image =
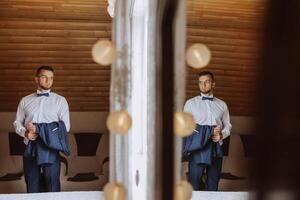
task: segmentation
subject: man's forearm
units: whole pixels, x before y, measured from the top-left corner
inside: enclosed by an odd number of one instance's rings
[[[26,128],[19,122],[17,121],[15,121],[13,125],[14,125],[15,131],[17,134],[23,137],[25,137]]]

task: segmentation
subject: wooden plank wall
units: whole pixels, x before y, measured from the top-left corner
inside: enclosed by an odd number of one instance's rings
[[[0,112],[9,111],[15,111],[21,97],[32,92],[36,88],[33,79],[36,67],[46,64],[55,66],[56,71],[54,90],[63,95],[68,99],[71,111],[107,111],[109,107],[109,93],[110,67],[101,66],[92,62],[90,50],[92,46],[99,38],[111,38],[111,19],[106,12],[107,0],[0,0]],[[197,42],[207,44],[212,51],[213,58],[211,63],[206,69],[215,73],[217,82],[216,95],[227,102],[233,115],[253,115],[253,102],[255,95],[256,79],[258,75],[258,62],[260,58],[260,47],[262,16],[264,12],[264,0],[187,0],[187,45]],[[198,79],[197,75],[199,71],[188,67],[187,86],[187,98],[198,94]]]
[[[70,111],[107,111],[109,107],[109,97],[110,67],[105,67],[94,63],[91,58],[91,47],[99,38],[111,38],[111,19],[108,15],[106,10],[107,6],[107,1],[101,0],[0,0],[0,7],[0,111],[15,111],[18,103],[21,97],[34,91],[35,87],[33,80],[35,69],[41,65],[52,65],[55,69],[55,75],[54,90],[66,97],[70,105]]]
[[[253,115],[255,111],[255,107],[254,103],[256,95],[255,96],[256,82],[259,68],[262,31],[265,0],[203,0],[199,1],[193,0],[188,0],[187,8],[188,12],[187,19],[187,46],[196,43],[204,43],[211,49],[212,55],[211,63],[206,68],[202,69],[211,71],[215,74],[216,84],[215,95],[220,98],[226,101],[230,110],[230,114],[235,115]],[[188,67],[187,84],[187,96],[188,98],[199,94],[198,81],[198,74],[201,70],[196,70]]]

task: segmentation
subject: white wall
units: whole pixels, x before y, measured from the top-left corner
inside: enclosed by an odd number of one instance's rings
[[[106,126],[106,120],[108,113],[106,112],[71,112],[71,132],[82,132],[86,131],[91,132],[101,132],[106,133],[108,132]],[[15,112],[0,112],[0,132],[3,132],[14,131],[14,129],[12,124],[15,119]]]
[[[71,112],[71,132],[82,132],[86,131],[91,132],[102,132],[107,133],[108,131],[106,127],[106,120],[108,113],[106,112]],[[231,116],[231,121],[233,126],[232,130],[232,134],[250,134],[254,133],[255,129],[254,124],[255,126],[255,118],[246,116]],[[0,112],[0,132],[14,131],[12,124],[15,118],[15,112]]]
[[[255,119],[254,117],[244,116],[231,116],[232,129],[231,134],[251,134],[255,133]]]

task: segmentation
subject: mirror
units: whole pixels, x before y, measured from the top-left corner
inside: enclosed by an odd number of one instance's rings
[[[51,65],[55,70],[54,82],[52,91],[63,96],[67,99],[70,111],[71,127],[69,135],[69,140],[71,147],[71,155],[62,159],[61,166],[61,191],[97,190],[101,190],[108,180],[108,131],[105,123],[109,108],[110,66],[103,66],[95,63],[92,59],[91,52],[92,46],[98,39],[111,39],[111,18],[107,12],[107,1],[102,0],[96,1],[79,1],[75,0],[51,1],[9,1],[5,0],[1,2],[0,30],[0,72],[1,76],[0,85],[0,136],[2,142],[0,156],[0,193],[15,193],[26,192],[26,188],[22,168],[22,151],[12,152],[22,144],[22,138],[9,132],[15,132],[13,125],[19,101],[23,97],[37,91],[34,79],[37,68],[42,65]]]
[[[12,152],[21,142],[9,133],[14,131],[12,124],[20,98],[35,91],[34,76],[36,67],[46,64],[54,67],[55,73],[53,91],[66,97],[69,104],[71,119],[70,143],[72,152],[70,157],[66,157],[62,163],[62,190],[68,191],[77,190],[100,190],[108,180],[108,131],[105,123],[109,108],[109,92],[111,68],[94,63],[91,54],[92,45],[100,39],[111,39],[112,20],[107,11],[107,0],[91,1],[64,0],[57,3],[49,0],[39,1],[12,1],[4,0],[1,5],[0,28],[0,72],[2,76],[0,82],[0,136],[5,143],[1,144],[1,160],[0,173],[1,177],[16,179],[11,181],[0,181],[0,193],[17,193],[26,191],[22,169],[21,155]],[[225,155],[223,162],[222,175],[219,189],[223,191],[244,191],[249,189],[248,181],[249,175],[248,169],[253,149],[252,135],[255,131],[254,126],[254,99],[260,59],[263,17],[265,11],[264,7],[265,1],[217,0],[187,0],[187,46],[197,43],[204,43],[211,49],[212,59],[206,69],[214,73],[216,81],[215,95],[226,102],[229,108],[233,127],[231,136],[223,144]],[[187,99],[199,94],[198,83],[198,74],[201,70],[187,67],[186,86],[186,95]],[[187,171],[187,163],[183,161],[183,177]],[[94,174],[98,178],[95,184],[91,184]],[[86,178],[87,184],[77,181]],[[91,141],[97,143],[91,145]]]
[[[222,171],[218,189],[221,191],[246,191],[250,189],[250,168],[255,148],[255,144],[253,136],[255,132],[255,113],[256,109],[255,102],[256,89],[257,87],[256,83],[259,76],[259,68],[262,57],[262,49],[263,23],[265,11],[265,1],[245,1],[231,0],[227,1],[215,0],[207,0],[201,1],[187,0],[187,48],[197,43],[205,44],[211,50],[211,61],[207,67],[200,69],[196,69],[191,67],[187,67],[186,88],[187,99],[199,95],[198,74],[202,71],[206,70],[210,71],[214,74],[216,85],[214,91],[215,97],[225,101],[229,109],[232,127],[231,133],[230,137],[226,138],[222,146],[224,156],[222,166]],[[183,161],[183,178],[188,173],[188,162]]]

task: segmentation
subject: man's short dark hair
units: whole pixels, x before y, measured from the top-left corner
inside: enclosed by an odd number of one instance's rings
[[[201,78],[199,77],[209,75],[211,78],[213,82],[214,80],[214,76],[212,72],[208,71],[203,71],[201,72],[200,72],[198,77]]]
[[[54,73],[54,69],[50,66],[42,65],[44,66],[41,66],[37,69],[36,74],[37,77],[41,71],[44,70],[50,71]]]

